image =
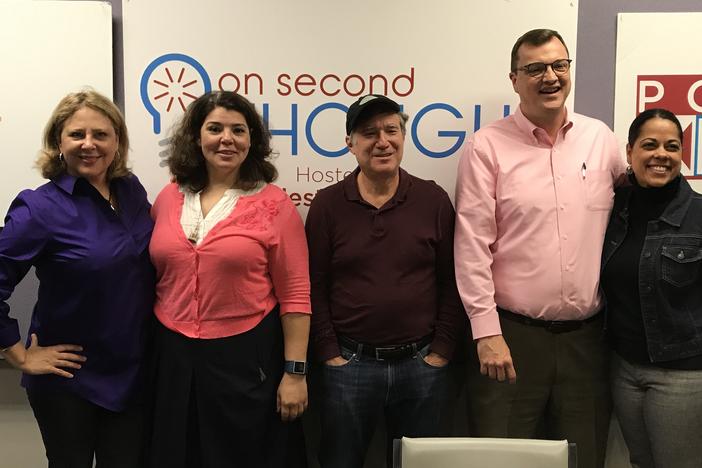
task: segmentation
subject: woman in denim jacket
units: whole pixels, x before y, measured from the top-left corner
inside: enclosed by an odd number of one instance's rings
[[[627,156],[630,185],[618,189],[603,248],[602,286],[607,302],[608,335],[615,350],[612,371],[612,391],[615,408],[630,454],[631,463],[638,468],[699,467],[702,454],[702,196],[693,191],[685,178],[680,175],[683,134],[681,124],[671,112],[663,109],[651,109],[643,112],[632,122],[628,135]]]

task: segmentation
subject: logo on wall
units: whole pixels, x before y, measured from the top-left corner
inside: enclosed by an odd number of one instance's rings
[[[700,142],[702,126],[702,75],[637,75],[637,114],[651,108],[665,108],[676,114],[683,128],[683,150],[682,161],[684,166],[681,171],[687,179],[702,179],[702,161],[700,161]]]
[[[317,170],[313,157],[336,158],[347,155],[349,151],[339,134],[347,109],[347,103],[368,92],[394,96],[404,107],[404,98],[410,98],[420,77],[412,63],[391,71],[325,70],[317,73],[259,72],[248,70],[239,63],[236,71],[217,72],[216,65],[210,68],[211,76],[199,61],[188,55],[177,53],[168,53],[155,58],[145,67],[140,80],[140,96],[145,109],[152,118],[154,135],[158,138],[160,167],[168,166],[171,138],[165,135],[169,125],[177,121],[190,104],[203,94],[212,91],[213,85],[219,90],[240,93],[260,107],[263,120],[267,125],[275,121],[269,130],[275,139],[276,149],[283,155],[294,157],[305,155],[305,162],[300,158],[289,164],[300,163],[295,170],[295,183],[327,183],[339,181],[344,177],[350,164],[346,162],[339,163],[339,167]],[[465,128],[464,115],[473,115],[473,130],[477,132],[483,120],[483,105],[478,103],[466,107],[464,102],[459,106],[444,102],[419,102],[415,99],[411,116],[407,126],[407,141],[418,155],[433,159],[441,159],[454,156],[463,144],[469,132]],[[502,117],[510,114],[510,106],[506,104],[493,109],[498,113],[502,109]]]
[[[204,93],[211,91],[211,80],[203,66],[194,58],[184,54],[170,53],[161,56],[155,59],[147,66],[142,75],[140,85],[140,95],[145,108],[152,117],[153,121],[153,130],[155,134],[161,134],[162,115],[174,112],[184,112],[188,104]]]

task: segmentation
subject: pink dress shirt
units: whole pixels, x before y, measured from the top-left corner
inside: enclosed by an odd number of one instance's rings
[[[150,255],[157,272],[155,315],[164,326],[191,338],[211,339],[236,335],[252,329],[279,303],[281,315],[288,313],[311,313],[307,244],[302,220],[286,193],[271,183],[258,193],[240,197],[232,212],[209,231],[200,244],[194,245],[187,239],[180,222],[184,196],[175,183],[166,186],[157,197],[152,210],[155,225],[150,245]]]
[[[601,300],[598,290],[602,244],[613,200],[613,184],[625,168],[616,137],[603,122],[571,112],[553,144],[545,130],[536,127],[518,109],[515,114],[484,127],[470,139],[459,163],[456,193],[455,269],[460,296],[470,319],[474,339],[501,334],[496,305],[513,312],[544,320],[582,320],[599,312]]]

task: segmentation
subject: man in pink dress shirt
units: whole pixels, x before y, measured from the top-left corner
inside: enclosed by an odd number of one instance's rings
[[[603,467],[610,415],[607,375],[608,354],[603,338],[603,306],[598,289],[602,242],[612,204],[614,182],[625,169],[616,137],[602,122],[568,111],[564,105],[571,88],[569,52],[560,34],[550,29],[531,30],[518,39],[512,50],[510,80],[521,101],[515,114],[482,128],[470,140],[459,164],[456,194],[455,266],[460,295],[470,319],[478,357],[469,374],[470,429],[475,436],[566,439],[578,445],[579,468]]]

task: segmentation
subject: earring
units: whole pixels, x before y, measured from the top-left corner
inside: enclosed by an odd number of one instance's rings
[[[65,159],[64,156],[62,152],[60,152],[58,156],[58,158],[59,162],[64,163],[65,163]]]
[[[628,165],[625,172],[627,176],[631,176],[633,174],[633,170],[631,165]]]

